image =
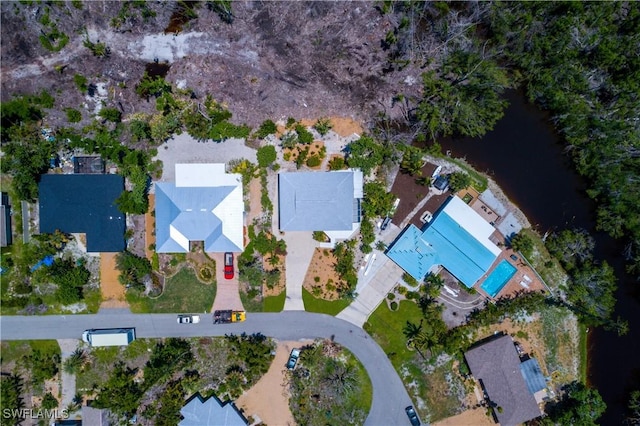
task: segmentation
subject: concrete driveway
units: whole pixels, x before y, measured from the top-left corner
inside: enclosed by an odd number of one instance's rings
[[[392,261],[382,252],[375,250],[371,256],[376,255],[374,259],[368,267],[360,270],[358,284],[356,288],[357,297],[351,304],[336,316],[361,328],[372,312],[377,308],[387,295],[394,287],[403,274],[403,270]]]
[[[304,310],[304,304],[302,298],[302,285],[308,268],[314,253],[317,243],[312,237],[312,232],[296,232],[291,231],[281,234],[287,245],[286,268],[286,297],[284,310]]]
[[[256,151],[246,146],[243,139],[229,139],[223,142],[218,143],[210,141],[199,142],[186,133],[174,136],[159,147],[158,148],[158,155],[153,159],[160,159],[163,163],[163,173],[160,181],[165,182],[175,182],[175,163],[227,163],[233,159],[245,158],[257,164]]]
[[[216,264],[216,272],[215,270],[217,284],[216,293],[212,309],[212,311],[217,310],[244,310],[244,308],[239,295],[239,285],[237,269],[237,254],[234,254],[234,276],[231,280],[224,277],[224,253],[208,253],[209,256],[215,260]]]
[[[367,372],[372,384],[373,392],[372,405],[365,424],[386,426],[409,424],[403,407],[413,404],[402,382],[386,355],[374,340],[364,331],[347,322],[328,315],[304,312],[254,313],[248,315],[245,322],[232,324],[214,325],[209,321],[203,321],[197,324],[177,324],[175,314],[133,314],[120,310],[103,314],[89,315],[4,316],[0,316],[0,326],[3,340],[50,339],[80,339],[82,333],[85,329],[135,327],[137,338],[185,337],[223,336],[230,333],[260,333],[281,340],[294,340],[314,338],[324,338],[333,340],[346,347],[360,360]]]

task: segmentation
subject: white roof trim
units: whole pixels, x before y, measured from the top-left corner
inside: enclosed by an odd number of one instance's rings
[[[496,229],[491,225],[468,205],[458,197],[454,196],[444,208],[443,211],[458,223],[464,229],[468,232],[494,255],[498,256],[502,251],[488,239]]]

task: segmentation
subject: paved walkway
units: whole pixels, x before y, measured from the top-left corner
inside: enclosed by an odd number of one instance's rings
[[[61,368],[61,400],[60,407],[65,408],[73,403],[73,399],[76,393],[76,378],[74,374],[67,373],[64,368]],[[71,357],[71,356],[78,346],[80,340],[74,339],[58,339],[57,341],[61,351],[61,365],[64,366],[65,360]]]
[[[237,269],[237,255],[234,255],[234,279],[224,279],[224,253],[207,253],[211,258],[215,260],[216,264],[216,277],[217,285],[215,299],[212,307],[212,311],[217,310],[244,310],[244,308],[239,293],[239,285]]]

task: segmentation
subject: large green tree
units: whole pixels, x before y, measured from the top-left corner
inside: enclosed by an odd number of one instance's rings
[[[590,388],[579,382],[572,382],[563,389],[563,395],[560,401],[552,404],[548,404],[547,413],[548,416],[543,418],[541,422],[548,425],[566,425],[595,426],[599,417],[603,414],[606,409],[606,405],[596,389]]]

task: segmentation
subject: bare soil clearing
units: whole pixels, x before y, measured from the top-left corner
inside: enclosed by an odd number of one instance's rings
[[[164,34],[177,2],[149,2],[148,6],[157,16],[145,20],[136,9],[116,28],[110,23],[121,11],[121,2],[91,1],[82,3],[82,9],[77,9],[69,3],[29,4],[1,2],[2,101],[16,93],[31,93],[46,89],[52,94],[65,93],[57,98],[56,111],[47,118],[52,125],[68,125],[63,108],[84,105],[84,126],[100,102],[79,91],[72,81],[75,74],[86,76],[91,84],[104,83],[107,91],[105,102],[111,107],[121,105],[125,117],[134,112],[154,112],[155,104],[139,98],[133,89],[140,80],[147,65],[155,60],[171,65],[165,80],[192,89],[199,99],[210,93],[229,107],[237,121],[256,126],[266,119],[343,116],[365,123],[374,112],[384,107],[390,115],[400,115],[399,108],[391,106],[394,94],[418,95],[420,69],[411,64],[403,69],[383,72],[388,54],[380,45],[386,34],[395,24],[391,16],[381,15],[372,2],[232,2],[233,24],[224,24],[216,13],[203,6],[194,9],[198,17],[183,25],[178,33]],[[57,29],[69,37],[69,43],[59,52],[46,51],[37,37],[51,30],[41,23],[46,13]],[[106,58],[96,57],[82,44],[87,36],[93,42],[104,42],[112,53]],[[332,120],[335,132],[342,135],[362,132],[354,120]]]
[[[128,305],[125,301],[125,287],[118,281],[119,273],[116,267],[116,253],[101,253],[100,258],[100,276],[101,290],[103,298],[103,307],[127,307]]]
[[[287,370],[285,366],[291,349],[313,343],[311,341],[282,341],[277,343],[276,355],[268,371],[250,390],[246,392],[236,401],[236,405],[244,411],[245,416],[259,417],[264,424],[271,425],[291,426],[297,425],[289,409],[289,396],[286,379]]]
[[[340,297],[337,289],[342,285],[342,281],[334,268],[336,261],[333,251],[328,249],[316,248],[303,282],[303,287],[313,295],[318,298],[329,300],[336,300]]]
[[[474,408],[457,415],[432,424],[434,426],[488,426],[495,425],[492,419],[488,416],[485,408]]]

